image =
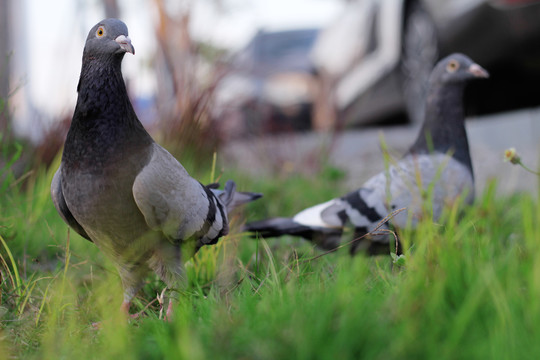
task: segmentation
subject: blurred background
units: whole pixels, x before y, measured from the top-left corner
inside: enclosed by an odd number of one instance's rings
[[[383,134],[397,155],[412,144],[422,120],[426,81],[437,59],[456,51],[467,54],[490,72],[490,80],[471,84],[467,89],[465,97],[469,133],[478,183],[493,177],[501,178],[503,190],[537,190],[535,179],[525,180],[500,161],[505,148],[514,146],[533,167],[537,163],[540,113],[540,1],[536,0],[185,0],[109,0],[77,1],[0,0],[0,130],[3,142],[14,138],[25,142],[26,161],[52,162],[62,145],[76,101],[76,91],[84,42],[89,29],[104,17],[118,17],[126,22],[137,54],[124,58],[124,75],[132,101],[141,121],[154,136],[176,154],[187,154],[208,163],[216,150],[224,166],[234,166],[259,175],[296,172],[316,173],[324,160],[344,170],[353,187],[383,167],[378,135]]]

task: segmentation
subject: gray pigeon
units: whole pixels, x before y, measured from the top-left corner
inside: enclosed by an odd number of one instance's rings
[[[369,180],[359,189],[339,198],[305,209],[291,218],[275,218],[247,223],[244,229],[269,238],[286,234],[300,236],[312,241],[323,249],[330,250],[340,245],[343,232],[346,227],[353,227],[355,241],[350,248],[352,254],[366,247],[369,253],[378,253],[382,249],[388,250],[389,236],[376,235],[359,238],[375,229],[384,218],[395,210],[406,208],[406,211],[399,212],[390,221],[391,225],[400,228],[405,227],[410,217],[410,224],[414,227],[424,213],[423,208],[426,203],[422,194],[431,194],[432,213],[435,220],[439,218],[444,207],[455,202],[458,196],[464,196],[465,203],[471,203],[474,198],[474,179],[466,132],[464,124],[463,95],[465,84],[471,79],[488,77],[488,73],[464,54],[452,54],[439,62],[432,71],[426,103],[425,121],[415,142],[403,158],[398,162]]]
[[[129,314],[130,302],[142,285],[146,275],[152,270],[160,276],[170,289],[180,290],[185,282],[184,262],[193,256],[202,246],[216,243],[220,237],[228,233],[228,212],[237,205],[257,199],[261,194],[236,192],[234,182],[228,181],[223,190],[217,190],[215,185],[204,186],[190,176],[179,162],[162,147],[155,143],[139,121],[129,100],[121,71],[121,63],[125,52],[135,54],[126,25],[118,19],[106,19],[95,25],[89,32],[83,53],[82,68],[78,86],[78,98],[71,125],[65,143],[61,164],[52,181],[51,194],[55,207],[65,222],[83,237],[93,242],[117,266],[124,288],[124,299],[122,310]],[[171,316],[172,306],[170,301],[166,315]]]

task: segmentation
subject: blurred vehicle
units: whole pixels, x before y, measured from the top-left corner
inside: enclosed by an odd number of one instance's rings
[[[347,124],[365,124],[379,121],[404,113],[411,122],[420,122],[423,117],[424,99],[427,80],[431,70],[437,60],[453,52],[465,53],[489,71],[491,76],[490,81],[473,83],[466,91],[465,98],[468,114],[482,114],[540,105],[540,94],[537,89],[540,82],[540,0],[353,0],[346,6],[343,16],[321,33],[312,53],[312,58],[323,81],[327,86],[339,119]]]
[[[229,64],[228,74],[222,79],[216,91],[216,112],[215,117],[219,118],[219,123],[230,136],[241,134],[246,130],[250,132],[275,132],[289,130],[301,130],[310,128],[312,111],[312,106],[315,89],[314,70],[309,55],[318,33],[318,29],[300,29],[284,31],[259,31],[246,47],[233,56]]]

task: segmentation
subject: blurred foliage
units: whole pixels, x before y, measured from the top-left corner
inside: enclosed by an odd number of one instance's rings
[[[156,28],[156,36],[159,49],[156,61],[160,63],[158,77],[157,102],[158,120],[155,135],[158,141],[164,144],[167,149],[176,156],[183,160],[186,156],[194,159],[195,163],[210,158],[217,149],[223,140],[218,132],[211,111],[216,88],[224,74],[223,70],[219,65],[218,57],[222,54],[219,50],[206,46],[197,44],[192,40],[189,30],[190,10],[182,10],[178,13],[172,14],[167,10],[164,0],[155,0],[158,16]]]

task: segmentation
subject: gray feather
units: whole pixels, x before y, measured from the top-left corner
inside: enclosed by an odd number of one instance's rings
[[[86,239],[92,241],[86,232],[82,227],[75,219],[68,208],[64,198],[62,189],[61,184],[61,169],[59,168],[56,172],[53,178],[51,185],[51,196],[55,207],[57,211],[60,215],[66,224],[67,224],[72,228],[80,235]]]
[[[135,202],[151,229],[163,232],[168,239],[181,240],[189,238],[202,228],[207,216],[210,202],[201,184],[191,177],[179,162],[169,153],[159,145],[155,144],[151,147],[152,155],[150,160],[135,178],[132,187]]]

